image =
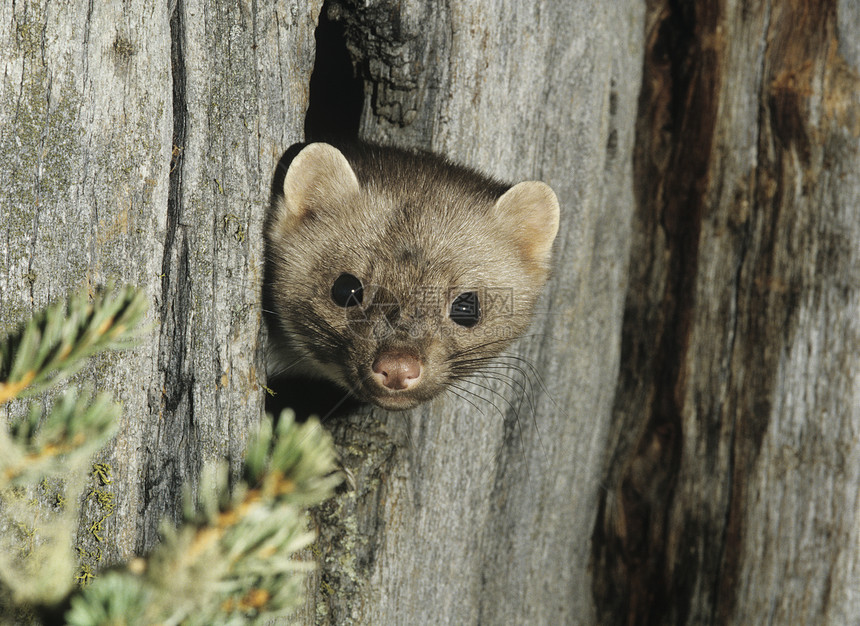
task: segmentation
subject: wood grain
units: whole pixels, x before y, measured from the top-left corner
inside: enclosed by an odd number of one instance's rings
[[[847,0],[720,2],[412,2],[342,0],[329,8],[365,87],[359,134],[369,139],[434,149],[510,182],[535,178],[551,184],[563,206],[555,272],[531,330],[484,378],[415,411],[394,414],[363,406],[326,421],[357,484],[314,513],[321,535],[303,623],[612,624],[847,624],[860,617],[860,223],[860,60],[858,8]],[[261,284],[263,219],[278,158],[302,137],[321,1],[17,1],[0,5],[0,324],[2,332],[69,289],[114,279],[141,285],[151,297],[149,336],[135,351],[101,358],[81,378],[114,393],[125,407],[119,436],[98,459],[113,466],[119,508],[106,522],[105,564],[152,546],[161,518],[177,519],[183,484],[194,489],[202,462],[224,457],[237,469],[248,433],[263,407]]]
[[[44,0],[4,3],[0,9],[0,187],[0,315],[4,331],[51,300],[82,284],[96,286],[112,279],[141,286],[151,297],[149,337],[135,352],[103,357],[83,378],[99,389],[111,390],[125,406],[119,436],[98,459],[112,465],[118,511],[106,521],[105,563],[152,546],[162,518],[177,519],[184,483],[192,487],[204,460],[226,457],[236,468],[242,457],[249,427],[258,420],[263,406],[260,301],[262,254],[261,230],[275,165],[286,147],[300,139],[313,55],[313,30],[320,4],[278,1],[234,4],[186,1],[55,2]]]
[[[640,67],[641,15],[633,3],[610,9],[603,3],[446,3],[441,10],[379,1],[345,16],[347,41],[365,71],[366,95],[361,131],[364,138],[434,149],[510,182],[537,178],[553,186],[563,207],[555,257],[556,271],[532,329],[501,365],[467,387],[406,415],[368,409],[331,423],[358,486],[355,492],[344,494],[321,513],[321,582],[316,608],[328,623],[593,623],[588,545],[597,509],[619,351],[619,336],[633,203],[631,155]],[[377,26],[380,14],[395,27]]]

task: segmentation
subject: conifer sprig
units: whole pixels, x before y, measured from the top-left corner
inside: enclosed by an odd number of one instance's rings
[[[0,428],[0,490],[10,485],[36,482],[47,475],[63,473],[83,463],[113,436],[120,409],[107,394],[102,394],[92,400],[89,392],[85,391],[79,394],[75,389],[70,389],[54,404],[48,416],[44,421],[41,407],[33,403],[28,416],[12,423],[8,434]]]
[[[73,587],[74,556],[71,548],[78,519],[76,504],[56,507],[38,500],[36,484],[61,473],[66,492],[62,502],[78,502],[76,493],[82,486],[81,473],[91,455],[106,443],[113,434],[120,410],[106,394],[92,398],[91,392],[68,389],[53,402],[46,416],[41,401],[33,401],[26,415],[10,417],[9,422],[0,424],[0,529],[4,533],[0,538],[0,595],[12,598],[18,607],[48,605],[61,601]],[[19,397],[32,396],[81,369],[90,355],[98,351],[128,347],[136,336],[134,328],[145,311],[145,296],[130,287],[120,288],[108,287],[91,297],[85,290],[48,307],[0,342],[0,405]],[[9,529],[17,529],[27,542],[24,546]],[[6,612],[0,609],[0,623]]]
[[[0,406],[13,398],[31,396],[79,370],[88,357],[99,351],[130,347],[136,337],[135,327],[146,310],[146,295],[132,287],[117,288],[109,286],[96,292],[91,299],[87,291],[83,290],[73,295],[66,301],[60,301],[43,310],[0,343]]]
[[[66,488],[91,454],[112,436],[119,409],[106,396],[68,390],[53,406],[46,417],[35,403],[28,415],[0,429],[0,519],[0,529],[16,526],[31,540],[26,550],[12,550],[16,537],[0,534],[0,622],[29,608],[52,611],[70,601],[65,618],[68,624],[233,624],[264,623],[294,611],[304,600],[303,575],[312,565],[296,558],[296,553],[313,542],[305,509],[326,499],[340,481],[329,434],[314,419],[298,426],[291,411],[285,411],[276,424],[267,416],[249,446],[241,479],[231,487],[226,463],[205,466],[195,500],[187,495],[183,523],[178,529],[165,522],[162,543],[150,554],[107,572],[100,572],[82,589],[73,586],[71,542],[78,518],[77,506],[63,506],[52,520],[48,511],[38,524],[31,521],[27,492],[44,476],[66,471]],[[128,347],[137,334],[133,328],[143,315],[146,298],[131,288],[108,288],[91,299],[83,292],[71,297],[68,304],[54,304],[0,343],[0,403],[38,393],[80,369],[87,357],[98,351]],[[63,501],[78,502],[77,496],[67,493]]]
[[[329,434],[314,420],[296,426],[291,411],[285,411],[274,429],[271,418],[266,417],[246,456],[245,479],[228,491],[228,473],[225,465],[213,466],[203,473],[198,504],[186,503],[186,523],[176,529],[166,523],[161,544],[147,559],[137,559],[124,571],[116,571],[98,578],[75,598],[66,617],[69,624],[113,623],[121,618],[125,624],[173,623],[192,624],[231,624],[264,623],[295,610],[302,599],[303,574],[311,564],[295,559],[295,553],[311,544],[315,535],[307,530],[307,518],[304,508],[328,498],[339,481]]]

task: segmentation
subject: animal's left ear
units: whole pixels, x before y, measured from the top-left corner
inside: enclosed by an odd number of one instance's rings
[[[552,245],[557,233],[559,224],[559,203],[553,190],[543,182],[533,181],[526,181],[517,184],[511,188],[498,199],[494,207],[494,211],[501,221],[506,224],[513,235],[516,244],[526,261],[544,269],[548,268]]]

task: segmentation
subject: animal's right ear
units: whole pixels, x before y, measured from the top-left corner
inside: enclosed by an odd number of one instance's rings
[[[311,143],[302,149],[290,164],[284,179],[284,196],[279,202],[279,213],[278,217],[287,228],[291,228],[299,224],[315,207],[340,203],[346,197],[359,191],[359,184],[355,174],[347,160],[337,148],[325,143]]]

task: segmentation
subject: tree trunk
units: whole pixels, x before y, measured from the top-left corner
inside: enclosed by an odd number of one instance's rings
[[[612,460],[593,541],[595,599],[601,624],[848,624],[860,621],[860,376],[860,113],[859,12],[850,2],[684,3],[648,1],[643,88],[639,106],[634,167],[637,195],[633,248],[622,341],[622,366],[612,418],[614,432],[605,454]]]
[[[263,404],[260,295],[263,253],[261,231],[274,168],[285,147],[300,139],[314,54],[313,33],[320,3],[265,1],[232,4],[190,0],[62,3],[24,0],[0,6],[0,225],[0,318],[3,332],[50,301],[81,285],[96,286],[112,279],[142,286],[151,297],[149,336],[133,353],[103,357],[84,377],[100,389],[110,389],[125,408],[116,444],[95,459],[112,466],[117,509],[104,523],[103,543],[85,531],[98,511],[85,511],[79,546],[89,550],[100,548],[109,562],[152,547],[162,518],[178,519],[184,484],[193,487],[205,459],[227,458],[238,468],[250,426],[258,421]]]
[[[493,376],[477,377],[468,394],[451,395],[404,415],[369,408],[329,422],[356,480],[356,491],[342,495],[321,513],[321,571],[315,608],[330,623],[451,623],[522,624],[594,622],[588,545],[596,514],[618,362],[620,328],[633,206],[631,158],[641,62],[642,13],[636,3],[593,2],[482,3],[455,1],[443,4],[379,2],[357,8],[351,3],[339,12],[345,43],[367,81],[359,135],[375,140],[433,149],[512,182],[536,178],[549,183],[561,199],[562,217],[555,259],[557,269],[531,331],[513,350],[508,382]]]
[[[151,548],[161,518],[178,519],[183,485],[194,487],[203,461],[226,456],[236,468],[264,401],[261,314],[262,225],[278,158],[293,142],[333,134],[434,149],[510,182],[535,178],[551,184],[563,206],[554,272],[532,329],[499,363],[511,366],[475,378],[470,388],[403,414],[362,406],[327,420],[356,484],[317,511],[318,561],[304,623],[648,624],[852,623],[860,619],[860,256],[860,79],[860,11],[848,1],[742,3],[668,0],[402,3],[389,0],[330,2],[320,29],[315,81],[310,80],[321,1],[17,1],[0,10],[0,332],[73,287],[115,279],[144,286],[151,298],[151,332],[136,351],[100,358],[83,377],[120,398],[125,413],[115,445],[95,459],[112,465],[118,508],[105,522],[105,563]],[[97,544],[85,529],[94,512],[85,507],[80,536],[88,550]],[[286,386],[278,401],[289,406],[301,393]],[[348,65],[345,78],[332,69],[337,59]],[[361,82],[348,79],[354,62]]]

